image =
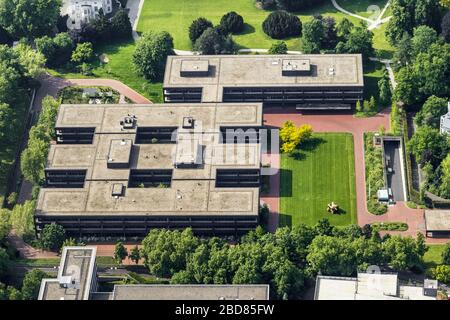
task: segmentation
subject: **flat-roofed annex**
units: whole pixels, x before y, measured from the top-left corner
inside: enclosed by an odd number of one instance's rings
[[[42,188],[39,197],[36,216],[91,216],[150,215],[164,216],[193,215],[248,215],[257,216],[259,204],[259,188],[217,188],[215,182],[217,169],[260,169],[260,143],[237,144],[229,146],[219,141],[221,127],[241,127],[258,128],[262,127],[262,105],[254,103],[239,104],[113,105],[62,105],[59,112],[56,125],[57,130],[91,127],[96,129],[92,144],[62,144],[52,145],[49,152],[47,169],[70,170],[86,169],[86,179],[83,188]],[[178,168],[175,164],[177,159],[182,162],[191,161],[192,155],[185,147],[182,152],[176,143],[135,143],[139,128],[151,128],[162,127],[179,128],[174,138],[196,143],[197,153],[204,153],[208,160],[193,168]],[[172,170],[171,186],[164,188],[151,188],[129,187],[130,175],[133,170]],[[123,119],[134,115],[137,125],[127,130],[120,124]],[[112,159],[125,164],[130,151],[129,166],[109,167],[108,162]],[[192,129],[183,128],[187,118],[191,118],[195,121]],[[199,132],[201,140],[197,142],[196,136]],[[123,189],[119,190],[118,185],[122,185]],[[232,161],[234,155],[239,155]]]
[[[188,88],[202,88],[202,102],[209,102],[222,101],[223,88],[248,87],[248,88],[259,87],[364,87],[362,59],[361,54],[311,54],[309,55],[228,55],[206,56],[197,57],[193,56],[169,56],[167,61],[163,86],[165,89]],[[192,64],[208,61],[209,71],[207,76],[197,77],[182,76],[182,68],[189,60]],[[302,74],[294,75],[284,75],[283,72],[290,61],[290,69],[295,64],[298,71],[309,71],[308,75]]]

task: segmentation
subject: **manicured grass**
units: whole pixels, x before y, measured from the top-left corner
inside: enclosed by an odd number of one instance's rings
[[[372,95],[378,102],[379,98],[378,81],[382,78],[384,70],[384,66],[382,63],[375,61],[366,61],[364,64],[364,99],[369,101]]]
[[[230,11],[235,11],[243,16],[246,27],[243,33],[232,37],[241,48],[269,48],[272,43],[276,41],[267,36],[262,29],[262,23],[266,17],[270,14],[270,11],[256,8],[253,0],[176,0],[150,0],[145,1],[138,27],[138,32],[143,32],[152,30],[159,31],[167,31],[173,36],[174,40],[175,48],[183,50],[191,50],[192,48],[188,35],[188,29],[193,20],[201,16],[210,20],[215,24],[219,24],[221,16]],[[330,1],[322,5],[302,12],[297,14],[303,23],[312,19],[314,14],[319,14],[333,17],[338,21],[345,17],[355,24],[359,24],[360,20],[347,15],[335,9]],[[290,50],[300,50],[301,38],[293,38],[286,41]],[[364,11],[368,8],[364,2],[363,9],[358,9],[358,11]],[[375,0],[375,3],[385,3],[385,0]],[[378,33],[381,31],[377,29],[373,32]],[[376,43],[375,48],[379,49]]]
[[[280,226],[293,225],[302,223],[313,225],[322,218],[327,218],[332,225],[340,226],[357,223],[356,212],[356,202],[353,135],[346,133],[316,133],[310,141],[302,145],[291,155],[283,154],[281,158]],[[342,212],[334,215],[327,211],[327,204],[333,201],[338,204]]]
[[[383,9],[387,2],[386,0],[337,0],[337,3],[343,8],[351,12],[364,17],[374,20],[380,15]],[[379,11],[368,11],[368,7],[375,5],[379,7]]]
[[[51,70],[50,72],[54,75],[66,78],[109,78],[119,80],[149,99],[153,102],[158,103],[162,103],[162,83],[151,83],[135,73],[132,61],[132,56],[135,49],[135,44],[133,41],[114,43],[106,45],[98,46],[95,50],[96,55],[106,54],[109,59],[109,63],[102,65],[97,57],[93,64],[92,76],[85,76],[73,70]]]
[[[424,261],[428,268],[434,267],[437,265],[442,264],[442,253],[446,245],[442,244],[435,244],[433,245],[428,245],[428,250],[425,254],[424,257]]]

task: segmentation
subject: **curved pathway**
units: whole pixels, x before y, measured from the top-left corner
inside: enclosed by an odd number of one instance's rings
[[[345,9],[338,4],[336,0],[331,0],[332,3],[335,8],[339,11],[355,18],[368,22],[368,29],[371,30],[388,21],[391,17],[391,16],[384,18],[382,18],[390,4],[390,1],[388,1],[377,18],[375,20],[364,17],[351,12]]]

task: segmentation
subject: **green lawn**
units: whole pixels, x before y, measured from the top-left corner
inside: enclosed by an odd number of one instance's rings
[[[272,43],[276,41],[267,36],[262,30],[262,23],[271,11],[256,8],[253,0],[147,0],[144,4],[138,27],[138,32],[143,32],[151,30],[162,31],[167,31],[173,36],[174,40],[175,48],[183,50],[189,50],[192,48],[188,35],[188,29],[193,20],[201,16],[211,20],[214,24],[218,24],[222,16],[229,11],[235,11],[243,16],[246,27],[243,33],[234,36],[236,43],[242,48],[269,48]],[[321,14],[325,16],[332,16],[339,22],[344,16],[357,25],[361,20],[346,15],[336,10],[330,1],[323,5],[297,14],[303,23],[312,19],[313,14]],[[293,38],[286,41],[290,50],[300,50],[300,38]],[[385,45],[383,44],[378,44],[384,36],[384,32],[380,29],[376,29],[373,33],[377,34],[383,32],[377,39],[374,46],[377,50]],[[357,9],[357,6],[351,5],[349,11],[354,9],[358,12],[367,10],[366,1],[360,1],[363,2],[362,9]],[[376,0],[371,3],[382,4],[387,0]],[[343,8],[353,1],[344,1]]]
[[[331,224],[339,226],[357,223],[356,212],[356,202],[353,135],[345,133],[315,133],[311,141],[303,145],[291,155],[283,154],[281,158],[280,221],[280,226],[293,225],[301,223],[312,225],[322,218],[328,218]],[[336,202],[342,211],[340,214],[333,215],[327,212],[327,204],[333,201]]]
[[[377,18],[383,9],[387,2],[386,0],[337,0],[337,3],[343,8],[351,12],[364,17],[374,20]],[[374,11],[368,11],[368,7],[375,5],[379,7],[379,11],[372,12]]]
[[[428,251],[425,253],[424,258],[425,265],[427,266],[427,269],[432,268],[440,264],[442,264],[442,253],[444,249],[445,245],[443,244],[435,244],[433,245],[428,245]]]
[[[148,81],[136,74],[133,67],[132,56],[135,49],[135,44],[133,41],[114,43],[97,47],[94,52],[98,55],[105,54],[109,57],[109,63],[102,65],[97,57],[96,60],[93,64],[93,75],[88,77],[76,72],[65,70],[51,70],[51,74],[67,78],[108,78],[117,79],[151,100],[156,103],[162,103],[162,83],[149,83]]]

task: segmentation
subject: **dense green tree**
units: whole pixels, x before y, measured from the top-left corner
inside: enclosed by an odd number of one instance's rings
[[[416,115],[414,119],[416,124],[419,126],[424,126],[426,125],[435,128],[439,128],[441,116],[447,113],[447,99],[438,97],[433,95],[429,97],[423,105],[420,111]]]
[[[128,256],[128,252],[123,243],[119,241],[119,242],[116,243],[114,251],[114,260],[115,260],[117,264],[122,264],[122,261]]]
[[[429,48],[433,43],[437,41],[438,37],[437,33],[434,29],[426,25],[422,25],[414,28],[412,40],[412,49],[415,56],[420,53],[427,52]]]
[[[142,242],[141,254],[144,259],[144,263],[151,273],[161,277],[165,277],[173,275],[173,274],[186,268],[186,262],[189,256],[193,253],[199,242],[199,241],[193,234],[191,229],[185,229],[183,232],[163,230],[152,230]]]
[[[43,278],[47,278],[48,276],[46,273],[39,269],[34,269],[28,272],[27,272],[24,278],[22,286],[22,296],[24,300],[37,300],[40,288],[41,282]]]
[[[11,226],[15,231],[16,234],[22,237],[33,237],[35,232],[34,227],[34,221],[35,201],[27,201],[21,205],[17,204],[13,209],[10,214],[10,222]]]
[[[321,46],[325,49],[331,49],[329,50],[335,49],[335,45],[336,46],[338,41],[338,37],[336,23],[335,19],[332,17],[327,16],[322,19],[324,27],[324,35],[323,37]]]
[[[404,271],[415,267],[420,268],[422,267],[423,261],[422,262],[424,252],[422,243],[423,239],[419,237],[416,241],[411,237],[392,236],[382,243],[383,253],[386,260],[389,265],[393,268],[398,271]]]
[[[420,94],[423,96],[437,95],[438,96],[449,96],[450,92],[450,44],[445,44],[433,43],[427,52],[418,54],[412,67],[417,81],[418,81],[416,85]]]
[[[444,159],[441,164],[440,166],[442,174],[441,175],[441,183],[439,187],[439,192],[441,196],[445,198],[450,199],[450,154],[448,154]]]
[[[199,37],[203,34],[203,32],[209,28],[212,28],[213,26],[212,22],[206,19],[207,18],[200,17],[192,22],[189,28],[189,37],[193,45]]]
[[[235,49],[235,45],[230,35],[225,35],[216,28],[209,28],[202,33],[202,34],[196,41],[194,45],[194,50],[200,53],[205,55],[218,54],[229,54],[234,53]]]
[[[432,276],[437,280],[443,283],[448,284],[450,283],[450,265],[439,265],[432,269],[431,270]]]
[[[148,80],[153,81],[161,78],[163,74],[167,58],[167,56],[173,54],[173,39],[168,32],[145,32],[138,42],[133,57],[133,63],[138,73]]]
[[[397,44],[396,49],[394,53],[393,59],[395,62],[394,67],[396,67],[401,66],[399,67],[405,66],[411,63],[413,59],[413,54],[412,41],[411,36],[407,33],[405,32],[402,37]]]
[[[92,43],[88,42],[84,42],[86,43],[81,43],[77,44],[76,48],[73,52],[71,57],[71,61],[79,65],[90,61],[93,57],[94,56],[93,47]]]
[[[385,106],[390,105],[391,103],[392,94],[389,75],[387,70],[385,68],[382,78],[378,81],[379,97],[380,103]]]
[[[22,295],[20,291],[15,288],[11,286],[6,286],[5,284],[1,283],[0,284],[0,300],[22,300]]]
[[[130,259],[137,264],[138,264],[141,258],[140,251],[137,245],[132,249],[131,250],[129,256]]]
[[[449,150],[449,144],[446,136],[441,134],[438,129],[435,129],[428,126],[422,126],[424,127],[419,127],[410,140],[407,146],[411,153],[415,156],[417,160],[422,166],[427,163],[431,163],[435,168],[442,161],[447,154]]]
[[[126,10],[121,9],[115,14],[111,20],[111,33],[113,38],[116,39],[130,39],[132,36],[132,27],[128,13]]]
[[[302,33],[302,23],[298,17],[285,11],[274,11],[267,16],[262,25],[263,31],[273,39],[282,39],[295,36],[300,36]]]
[[[361,53],[364,59],[367,59],[373,55],[374,51],[372,43],[374,34],[364,26],[357,26],[359,27],[354,27],[350,33],[347,37],[345,42],[342,41],[337,44],[336,49],[337,53]]]
[[[337,25],[336,27],[337,35],[340,38],[345,41],[348,37],[350,35],[351,31],[354,27],[353,23],[346,18],[343,18]]]
[[[288,48],[285,42],[283,41],[276,41],[278,42],[273,43],[270,48],[268,52],[270,54],[287,54]]]
[[[10,211],[6,209],[0,209],[0,244],[1,244],[9,233],[11,229],[10,216]]]
[[[21,160],[20,164],[22,173],[27,181],[29,181],[36,185],[41,184],[44,178],[44,171],[46,163],[49,147],[48,142],[38,139],[34,139],[29,141],[26,149],[22,152],[21,156]]]
[[[101,8],[96,18],[90,21],[89,24],[93,31],[94,32],[91,38],[90,42],[97,44],[98,43],[105,43],[109,42],[112,38],[112,25],[110,19],[106,17],[106,16]]]
[[[350,276],[354,274],[357,268],[357,260],[356,255],[351,245],[352,241],[346,238],[338,238],[322,235],[314,239],[309,247],[309,252],[307,259],[310,271],[314,275],[320,272],[325,275],[333,275]]]
[[[326,236],[332,235],[333,231],[333,227],[330,223],[328,219],[320,219],[314,227],[315,231],[318,235],[328,235]]]
[[[52,67],[58,67],[63,65],[70,61],[72,53],[74,49],[74,44],[68,33],[59,33],[53,38],[46,36],[39,38],[35,40],[37,50],[43,54],[47,60],[47,66]]]
[[[392,0],[391,3],[392,17],[389,21],[387,26],[386,33],[388,39],[391,44],[394,45],[402,38],[404,32],[406,32],[412,36],[414,28],[420,25],[427,25],[438,31],[440,20],[441,10],[438,4],[438,0]]]
[[[40,240],[41,245],[44,249],[53,251],[58,252],[62,248],[66,235],[64,228],[58,224],[53,223],[47,225],[43,228]]]
[[[411,68],[407,66],[408,67],[401,68],[396,75],[395,80],[396,78],[397,85],[394,91],[394,99],[407,105],[411,105],[416,103],[419,101],[420,97],[417,92],[417,88],[415,87],[417,83],[416,77]]]
[[[44,72],[44,67],[46,60],[43,54],[35,50],[28,45],[23,43],[20,43],[13,48],[17,52],[20,64],[26,69],[25,76],[32,78],[36,78]]]
[[[450,265],[450,242],[447,242],[447,244],[445,244],[444,249],[442,253],[442,263],[448,265]]]
[[[4,28],[11,34],[17,38],[25,37],[30,38],[34,38],[51,34],[56,27],[61,8],[61,0],[0,0],[0,25]]]
[[[324,23],[321,19],[315,18],[308,22],[304,23],[303,29],[302,46],[302,51],[307,54],[320,53],[320,50],[324,41],[325,29]]]
[[[221,19],[220,24],[220,26],[228,33],[236,34],[242,32],[244,28],[244,21],[242,16],[233,11],[226,13]]]

